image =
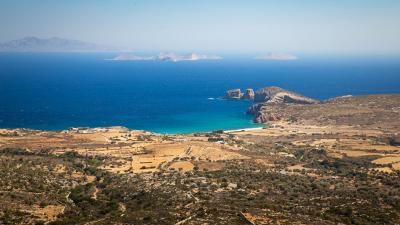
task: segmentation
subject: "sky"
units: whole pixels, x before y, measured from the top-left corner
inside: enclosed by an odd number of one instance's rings
[[[194,51],[218,53],[223,52],[252,53],[275,52],[334,53],[400,53],[400,0],[394,0],[117,0],[113,1],[101,0],[0,0],[0,42],[31,36],[46,38],[53,36],[79,40],[140,51]]]

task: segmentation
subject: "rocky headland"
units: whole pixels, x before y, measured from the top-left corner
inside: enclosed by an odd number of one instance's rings
[[[336,125],[355,124],[368,127],[372,124],[371,118],[378,119],[386,128],[400,129],[393,124],[393,118],[397,118],[400,111],[398,104],[400,100],[400,95],[378,95],[356,96],[341,96],[323,101],[320,101],[279,87],[272,86],[259,89],[254,93],[252,89],[247,89],[246,93],[242,93],[240,89],[234,89],[227,91],[225,98],[239,100],[245,99],[254,101],[254,104],[248,108],[246,113],[254,115],[253,122],[262,124],[278,122],[294,122],[306,124],[329,125]]]
[[[272,113],[265,110],[270,104],[300,104],[304,105],[311,104],[316,104],[320,102],[315,99],[308,97],[302,95],[291,91],[286,90],[282,88],[274,86],[259,89],[255,92],[250,88],[246,89],[246,93],[242,93],[240,89],[232,89],[227,91],[225,97],[226,99],[241,100],[249,100],[254,101],[255,104],[250,107],[247,111],[248,114],[253,114],[254,116],[253,122],[257,123],[265,123],[273,121],[278,121],[282,119],[282,116],[277,113]]]

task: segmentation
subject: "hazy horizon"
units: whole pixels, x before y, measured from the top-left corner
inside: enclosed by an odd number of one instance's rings
[[[2,29],[1,42],[32,36],[43,38],[57,37],[84,41],[142,52],[161,51],[229,53],[263,53],[268,52],[352,54],[400,54],[400,2],[391,0],[375,1],[370,0],[362,1],[357,0],[321,1],[316,2],[311,0],[297,1],[293,0],[279,1],[189,1],[172,0],[168,1],[127,1],[123,0],[114,2],[82,1],[55,2],[46,0],[38,2],[5,0],[0,3],[0,25]]]

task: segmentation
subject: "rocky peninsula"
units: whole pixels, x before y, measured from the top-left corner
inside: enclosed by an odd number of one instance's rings
[[[370,120],[372,118],[379,120],[382,126],[396,130],[400,128],[393,122],[393,118],[397,118],[400,111],[398,104],[400,101],[400,95],[378,95],[356,96],[341,96],[323,101],[320,101],[279,87],[272,86],[259,89],[255,92],[251,89],[247,89],[246,93],[243,93],[238,89],[227,90],[225,98],[228,99],[240,100],[244,99],[253,101],[254,104],[247,109],[246,113],[253,115],[253,123],[268,124],[279,122],[299,122],[303,124],[334,125],[355,124],[368,127],[375,123]],[[250,95],[254,97],[246,97]],[[254,95],[249,94],[254,93]]]
[[[267,123],[271,121],[277,121],[282,119],[282,116],[276,113],[271,113],[264,110],[270,104],[309,104],[316,104],[321,101],[308,97],[302,95],[291,91],[286,90],[282,88],[274,86],[259,89],[255,92],[250,88],[246,89],[246,93],[242,93],[240,89],[232,89],[227,91],[225,97],[226,99],[241,100],[250,100],[255,102],[247,111],[248,114],[253,114],[254,116],[253,122],[258,123]]]

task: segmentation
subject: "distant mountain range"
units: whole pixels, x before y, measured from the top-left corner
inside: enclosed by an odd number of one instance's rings
[[[119,50],[114,48],[108,47],[86,42],[76,40],[72,40],[55,37],[45,39],[34,37],[26,37],[24,38],[3,43],[0,43],[0,52],[74,52],[109,51],[114,51]]]
[[[200,54],[194,53],[189,54],[161,53],[154,56],[142,56],[132,55],[131,51],[127,49],[120,49],[113,47],[100,45],[88,42],[61,38],[57,37],[47,38],[40,38],[32,36],[29,36],[24,38],[1,43],[0,44],[0,52],[125,52],[109,60],[124,61],[152,60],[169,61],[177,62],[180,61],[216,60],[222,59],[222,57],[215,55]],[[269,53],[267,54],[255,57],[255,59],[262,60],[278,60],[280,61],[297,60],[297,56],[286,53]]]

